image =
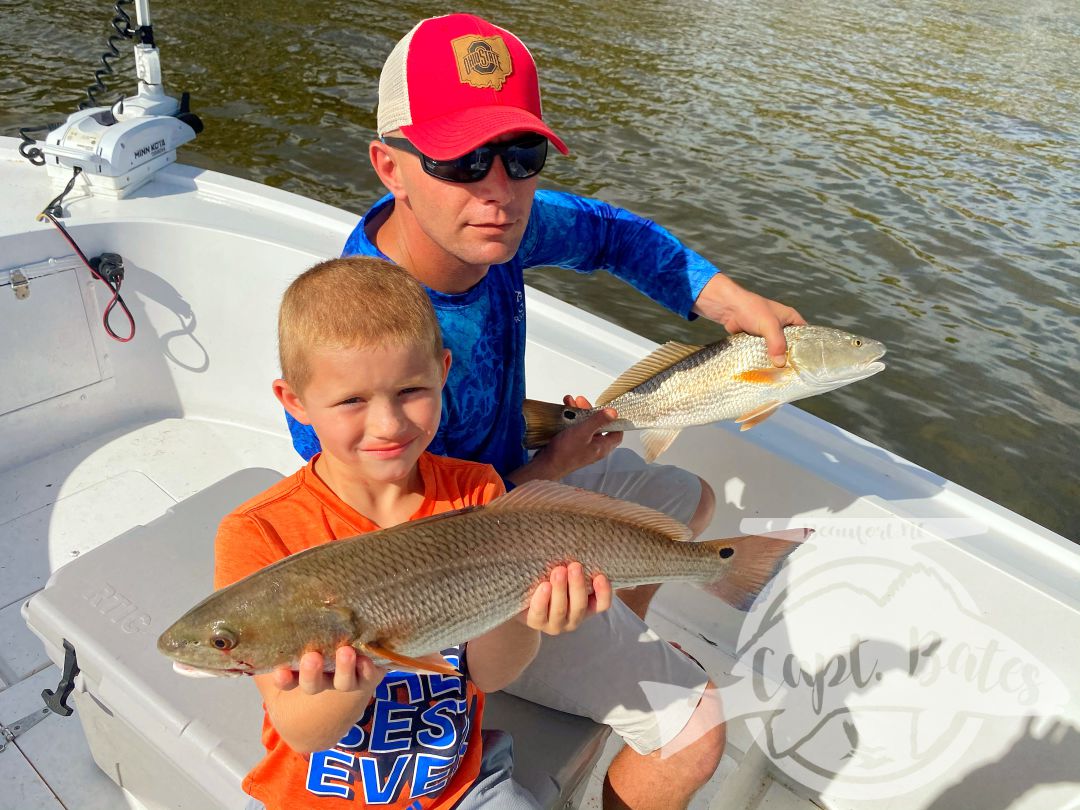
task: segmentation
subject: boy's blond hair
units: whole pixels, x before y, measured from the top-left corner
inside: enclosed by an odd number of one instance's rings
[[[403,268],[381,259],[364,256],[351,256],[324,261],[305,271],[290,284],[283,297],[279,313],[278,328],[279,356],[283,377],[297,393],[301,393],[310,380],[310,352],[315,349],[380,348],[388,346],[417,345],[431,351],[433,357],[441,361],[443,348],[439,324],[429,298],[419,283]]]

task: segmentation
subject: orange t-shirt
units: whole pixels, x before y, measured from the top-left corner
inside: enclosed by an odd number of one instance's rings
[[[428,810],[452,807],[476,780],[482,758],[480,728],[485,698],[469,677],[465,645],[441,651],[464,677],[430,676],[388,671],[362,716],[334,748],[304,756],[290,748],[275,730],[264,710],[262,741],[268,753],[244,779],[243,789],[270,809],[285,808],[354,809],[370,805],[405,810]],[[314,473],[315,455],[306,466],[226,515],[216,535],[214,588],[222,588],[290,554],[331,541],[377,530],[377,526],[344,502]],[[504,492],[503,482],[491,466],[424,453],[418,463],[424,486],[424,501],[410,520],[486,503]]]

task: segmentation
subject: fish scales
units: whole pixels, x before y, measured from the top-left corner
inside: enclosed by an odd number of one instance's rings
[[[526,399],[523,408],[526,423],[525,444],[530,448],[545,446],[556,434],[584,420],[605,408],[614,408],[618,418],[604,426],[605,432],[640,430],[647,462],[663,453],[685,427],[729,420],[738,421],[744,431],[769,417],[781,404],[821,394],[873,375],[886,367],[878,359],[886,353],[882,343],[828,327],[803,325],[784,328],[788,349],[784,367],[774,367],[763,338],[741,333],[702,347],[669,342],[627,370],[599,397],[595,408],[581,408]]]
[[[665,535],[607,518],[583,518],[577,514],[552,512],[490,513],[478,510],[458,516],[454,521],[419,522],[397,526],[373,544],[368,536],[333,543],[279,571],[283,583],[319,582],[321,595],[349,608],[357,616],[371,617],[366,639],[387,641],[405,655],[420,655],[476,636],[512,617],[523,608],[530,593],[556,564],[580,561],[588,577],[603,571],[616,588],[663,580],[707,580],[717,578],[726,562],[693,543],[675,543]],[[529,538],[527,551],[517,538]]]
[[[692,423],[705,423],[734,419],[749,410],[762,399],[761,383],[740,379],[739,373],[772,365],[763,342],[743,333],[711,344],[636,387],[605,404],[615,409],[621,418],[616,423],[629,422],[626,426],[613,425],[611,430],[628,429],[644,426],[667,428],[680,428]],[[773,385],[769,395],[781,400],[800,385],[797,376],[789,375]],[[717,391],[723,391],[722,399],[715,396]]]
[[[484,506],[410,522],[354,538],[327,543],[287,557],[211,595],[185,613],[159,637],[158,648],[188,669],[217,674],[258,673],[283,665],[295,666],[304,651],[317,650],[331,663],[334,649],[350,643],[379,661],[381,657],[417,662],[433,653],[478,636],[512,618],[526,607],[531,594],[557,565],[580,561],[588,578],[603,572],[615,588],[665,581],[693,581],[707,584],[717,595],[744,610],[794,547],[793,541],[751,536],[690,544],[688,527],[652,509],[552,482],[534,480]]]

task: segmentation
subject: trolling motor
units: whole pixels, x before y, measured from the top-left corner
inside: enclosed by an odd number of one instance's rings
[[[196,137],[203,127],[198,117],[189,111],[189,96],[185,92],[179,101],[165,94],[162,80],[159,52],[154,43],[148,0],[135,0],[137,28],[130,28],[130,18],[123,8],[130,0],[117,0],[113,27],[121,37],[136,39],[134,47],[138,92],[134,97],[122,98],[111,106],[90,106],[70,115],[64,123],[49,132],[41,151],[49,176],[67,182],[76,169],[95,192],[118,198],[127,196],[146,182],[159,170],[176,161],[176,148]],[[114,43],[121,38],[113,34],[109,39],[109,51],[101,57],[104,68],[96,72],[96,84],[87,90],[89,102],[94,103],[94,90],[105,90],[101,77],[112,72],[108,59],[119,55]]]

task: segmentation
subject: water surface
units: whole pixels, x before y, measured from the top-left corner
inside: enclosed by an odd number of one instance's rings
[[[182,161],[278,186],[360,213],[381,191],[365,159],[375,120],[378,68],[396,40],[420,18],[452,10],[475,11],[520,34],[540,62],[546,117],[572,148],[572,157],[550,160],[543,185],[603,198],[661,222],[747,287],[797,307],[808,320],[870,335],[889,345],[888,371],[870,380],[797,405],[1076,540],[1080,537],[1080,406],[1077,401],[1080,355],[1080,7],[1074,0],[911,0],[907,2],[742,0],[598,3],[489,3],[353,2],[159,3],[152,9],[169,92],[189,91],[207,130],[181,153]],[[82,99],[105,38],[112,5],[88,0],[0,2],[0,132],[61,119]],[[529,283],[654,339],[705,342],[720,334],[711,324],[683,322],[607,275],[585,278],[560,270],[537,270]],[[131,58],[125,45],[116,90],[133,91]]]

